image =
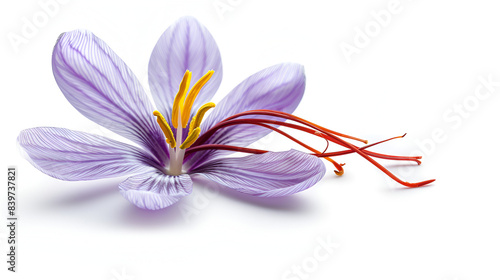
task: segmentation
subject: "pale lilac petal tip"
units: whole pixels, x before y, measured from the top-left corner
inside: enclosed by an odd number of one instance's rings
[[[247,194],[263,197],[274,197],[290,195],[305,190],[317,183],[325,175],[325,166],[318,157],[294,150],[282,152],[271,152],[239,158],[223,158],[214,160],[206,163],[192,172],[200,174],[217,183]]]
[[[62,128],[44,127],[22,130],[17,140],[23,155],[31,164],[44,173],[55,178],[68,181],[91,180],[121,176],[133,173],[142,172],[150,166],[159,165],[156,161],[139,149],[133,146],[104,137],[87,133]]]
[[[173,176],[167,175],[158,170],[155,170],[136,175],[129,178],[122,182],[119,186],[121,194],[128,200],[139,208],[150,210],[158,210],[169,206],[175,203],[183,197],[191,193],[192,191],[192,181],[189,175],[184,174],[177,176]]]
[[[139,144],[145,148],[161,161],[167,158],[166,153],[167,149],[163,135],[152,114],[154,109],[137,78],[122,60],[100,39],[89,31],[81,30],[77,30],[64,33],[59,37],[53,51],[52,63],[54,76],[61,90],[70,103],[80,112],[89,119]]]
[[[305,88],[305,75],[303,65],[292,63],[283,63],[266,68],[252,75],[243,81],[218,103],[216,107],[202,124],[202,132],[206,131],[210,127],[228,117],[238,113],[250,110],[264,109],[281,111],[292,114],[300,102],[303,96]]]
[[[214,39],[208,30],[193,17],[182,17],[171,26],[161,35],[152,53],[149,64],[149,82],[152,94],[159,111],[165,115],[170,115],[174,98],[179,89],[179,85],[186,70],[192,71],[191,86],[211,69],[215,71],[211,79],[204,87],[193,104],[194,112],[202,105],[210,100],[217,90],[222,80],[222,64],[219,49]]]

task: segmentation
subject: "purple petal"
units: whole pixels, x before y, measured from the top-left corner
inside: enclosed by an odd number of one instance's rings
[[[258,72],[246,79],[230,92],[215,108],[202,123],[201,128],[203,133],[222,120],[235,114],[250,110],[265,109],[274,110],[291,113],[296,109],[303,95],[305,87],[305,77],[303,65],[288,63],[276,65],[265,69]],[[261,138],[271,132],[269,129],[254,125],[235,125],[220,130],[209,139],[205,144],[221,144],[245,147]],[[207,159],[222,155],[227,152],[211,150],[195,153],[186,164],[194,167]],[[257,118],[278,119],[263,116],[245,116],[245,118]]]
[[[60,36],[54,48],[52,62],[54,75],[57,83],[67,99],[78,111],[91,120],[139,144],[144,147],[162,161],[167,159],[166,151],[167,149],[163,134],[155,121],[153,114],[154,109],[137,78],[120,58],[100,39],[88,31],[80,30],[70,31]]]
[[[169,206],[175,203],[183,197],[191,193],[192,191],[192,181],[189,175],[184,174],[176,176],[167,175],[158,170],[153,170],[148,172],[136,175],[129,178],[122,182],[119,186],[121,194],[128,200],[139,208],[151,210],[158,210]]]
[[[325,167],[319,158],[296,150],[291,150],[283,152],[271,152],[243,157],[237,158],[226,158],[216,159],[205,163],[192,172],[198,173],[213,181],[241,192],[256,196],[267,197],[286,196],[306,189],[312,186],[320,180],[325,175]]]
[[[17,140],[23,154],[31,164],[44,173],[55,178],[68,181],[89,180],[116,177],[144,171],[144,169],[158,164],[155,160],[138,148],[127,144],[104,137],[87,133],[62,128],[44,127],[22,130]]]
[[[149,64],[149,82],[151,91],[156,104],[162,114],[170,116],[174,98],[179,89],[179,85],[186,70],[192,71],[191,86],[210,70],[215,71],[211,79],[204,87],[198,96],[193,106],[192,114],[196,113],[198,108],[209,101],[215,93],[221,83],[222,77],[222,64],[219,50],[215,41],[209,31],[193,17],[182,17],[171,26],[161,35],[153,51]]]

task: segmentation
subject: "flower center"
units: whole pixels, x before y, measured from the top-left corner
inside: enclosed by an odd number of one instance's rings
[[[169,145],[170,167],[168,171],[169,175],[178,175],[182,174],[182,164],[184,159],[185,149],[189,148],[199,137],[201,130],[200,126],[204,115],[210,109],[215,107],[215,104],[211,102],[207,103],[200,107],[190,123],[188,134],[186,138],[181,145],[176,145],[183,140],[183,129],[187,127],[191,113],[192,107],[197,96],[203,87],[210,79],[214,72],[213,69],[209,71],[195,83],[188,94],[192,74],[188,69],[184,75],[179,87],[179,91],[175,97],[172,109],[172,117],[171,122],[176,131],[175,136],[167,121],[159,111],[154,111],[153,115],[157,117],[157,121],[164,134]]]

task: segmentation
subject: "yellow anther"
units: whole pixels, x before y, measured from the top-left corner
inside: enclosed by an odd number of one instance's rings
[[[172,131],[169,125],[166,120],[163,116],[159,111],[155,111],[154,110],[153,115],[157,117],[157,121],[164,134],[166,138],[166,142],[172,147],[170,148],[175,148],[176,146],[176,142]]]
[[[184,129],[186,127],[190,117],[191,109],[198,94],[202,88],[210,79],[214,72],[213,70],[210,70],[202,77],[198,80],[192,88],[187,96],[182,109],[182,125]]]
[[[215,104],[211,102],[209,102],[200,107],[196,114],[192,119],[190,125],[189,132],[193,131],[196,128],[200,127],[201,123],[205,113],[210,109],[215,107]]]
[[[187,69],[180,84],[178,93],[175,97],[173,105],[172,114],[172,123],[175,129],[176,127],[177,129],[178,123],[179,113],[182,112],[184,105],[185,97],[189,87],[191,78],[191,72]]]
[[[185,149],[190,147],[196,140],[198,138],[201,131],[201,128],[197,127],[199,128],[195,128],[192,132],[191,131],[188,135],[185,141],[181,144],[180,149]]]

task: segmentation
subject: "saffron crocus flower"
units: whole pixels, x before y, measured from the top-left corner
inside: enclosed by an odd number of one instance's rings
[[[355,152],[364,157],[397,181],[409,187],[423,186],[434,180],[411,184],[400,180],[375,161],[372,157],[396,160],[410,160],[419,163],[419,157],[404,157],[379,154],[366,149],[371,146],[358,147],[342,139],[364,140],[334,132],[292,115],[304,93],[305,79],[303,67],[297,64],[280,64],[265,69],[249,77],[232,90],[217,106],[209,102],[221,83],[222,67],[219,50],[213,38],[206,28],[193,18],[185,16],[163,33],[153,51],[149,65],[149,83],[155,106],[148,99],[137,78],[120,58],[100,39],[88,31],[77,30],[61,34],[54,48],[52,63],[55,80],[68,101],[83,115],[100,125],[132,141],[137,145],[131,145],[97,135],[62,128],[40,127],[23,130],[18,137],[18,142],[30,163],[45,174],[61,180],[91,180],[129,175],[119,186],[121,194],[137,207],[154,210],[169,206],[192,192],[192,175],[199,174],[217,183],[250,195],[268,197],[289,195],[307,189],[319,181],[326,172],[321,157],[334,164],[338,176],[343,173],[342,165],[334,161],[331,157]],[[293,150],[273,152],[246,147],[273,130],[308,149],[310,153]],[[281,130],[280,125],[315,135],[346,148],[336,152],[321,152]],[[226,157],[236,151],[251,154],[243,157]],[[215,107],[204,121],[205,112]]]

